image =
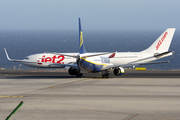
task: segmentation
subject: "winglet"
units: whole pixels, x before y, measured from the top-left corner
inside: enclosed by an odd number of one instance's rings
[[[11,59],[10,59],[6,50],[6,48],[4,48],[7,58],[7,59],[11,61]]]
[[[26,62],[26,60],[20,60],[14,59],[10,59],[6,50],[6,48],[4,48],[6,55],[8,60],[15,62]],[[28,60],[28,62],[29,62],[29,61]]]
[[[113,58],[114,57],[116,53],[112,53],[109,57],[109,58]]]
[[[79,19],[79,53],[81,54],[86,53],[86,52],[83,42],[83,34],[81,29],[81,25],[80,18]]]

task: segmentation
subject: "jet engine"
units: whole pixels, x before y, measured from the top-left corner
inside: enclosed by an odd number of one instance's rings
[[[68,71],[69,74],[72,75],[77,75],[80,71],[74,68],[70,67]]]
[[[118,75],[116,76],[124,74],[124,68],[120,67],[116,68],[114,70],[114,75]]]

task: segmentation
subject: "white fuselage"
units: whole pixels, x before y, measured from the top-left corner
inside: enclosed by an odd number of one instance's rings
[[[154,53],[140,52],[117,52],[115,56],[114,57],[110,59],[110,62],[115,65],[124,64],[140,63],[145,63],[157,60],[162,58],[165,57],[172,55],[172,53],[169,53],[169,54],[156,58],[158,57],[154,57]]]
[[[72,63],[76,62],[76,58],[64,56],[63,55],[59,55],[50,53],[38,53],[40,54],[35,54],[27,56],[24,60],[28,61],[30,62],[22,62],[22,64],[32,67],[41,68],[58,68],[65,67],[65,64],[74,64]],[[76,53],[62,53],[65,54],[75,56],[78,54]],[[51,64],[53,63],[56,63],[56,65]]]
[[[66,64],[76,64],[76,58],[64,56],[63,55],[59,55],[50,53],[38,53],[40,54],[35,54],[27,56],[24,60],[28,61],[26,62],[22,62],[22,64],[32,67],[41,68],[62,68],[66,66]],[[158,58],[153,57],[154,55],[154,53],[138,52],[117,52],[113,58],[110,58],[110,63],[116,65],[121,64],[138,63],[149,62],[162,58],[163,57]],[[77,56],[79,54],[77,53],[57,53],[60,54],[64,54],[73,56]],[[172,55],[173,54],[167,54],[166,56],[162,56],[165,57]],[[88,53],[91,54],[95,54],[93,53]],[[52,63],[56,63],[57,64],[52,64]],[[109,56],[110,54],[106,55]]]

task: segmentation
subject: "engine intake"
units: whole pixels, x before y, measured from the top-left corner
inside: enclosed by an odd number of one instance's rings
[[[123,75],[124,73],[124,68],[120,67],[119,68],[115,68],[114,71],[114,75],[119,76],[119,75]]]

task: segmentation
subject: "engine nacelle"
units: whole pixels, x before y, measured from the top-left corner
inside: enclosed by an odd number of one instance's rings
[[[79,72],[80,71],[74,68],[70,67],[68,71],[69,74],[72,75],[77,75]]]
[[[124,73],[124,68],[120,67],[119,68],[115,68],[114,71],[114,75],[118,75],[117,76],[125,74]]]

